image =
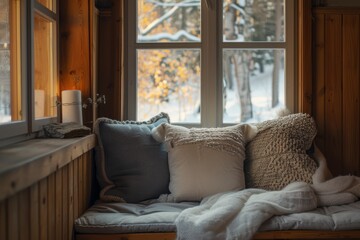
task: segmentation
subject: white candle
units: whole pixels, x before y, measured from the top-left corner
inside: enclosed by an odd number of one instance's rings
[[[65,90],[63,91],[62,92],[62,121],[63,123],[70,122],[74,122],[78,123],[82,125],[83,123],[82,115],[81,96],[81,91],[79,90]]]

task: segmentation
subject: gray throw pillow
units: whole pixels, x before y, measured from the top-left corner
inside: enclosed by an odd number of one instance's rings
[[[98,180],[101,188],[100,199],[104,201],[111,201],[137,203],[145,200],[157,198],[162,194],[168,193],[169,177],[167,154],[162,144],[155,141],[151,135],[151,129],[163,123],[169,123],[169,116],[165,113],[162,113],[145,122],[127,121],[119,121],[106,118],[98,118],[95,124],[94,130],[98,138],[98,144],[96,160]]]

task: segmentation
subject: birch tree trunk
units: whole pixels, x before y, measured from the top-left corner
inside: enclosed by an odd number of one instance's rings
[[[223,67],[224,71],[223,76],[227,82],[228,87],[232,89],[233,82],[236,82],[240,103],[240,116],[241,122],[247,121],[247,120],[252,118],[252,108],[250,86],[250,72],[248,67],[250,59],[250,53],[246,51],[226,51],[223,57]],[[224,15],[224,30],[223,34],[224,34],[226,40],[236,40],[238,36],[236,32],[236,22],[237,18],[235,9],[231,7],[226,7]],[[234,64],[234,76],[232,76],[231,65],[229,64]],[[236,4],[236,0],[233,0],[232,3]]]
[[[250,72],[248,66],[249,56],[247,56],[251,53],[242,51],[237,51],[235,55],[234,53],[233,60],[235,68],[235,77],[237,84],[238,89],[238,93],[240,98],[241,118],[241,122],[244,122],[252,118],[253,114],[252,109],[251,97],[250,86]]]

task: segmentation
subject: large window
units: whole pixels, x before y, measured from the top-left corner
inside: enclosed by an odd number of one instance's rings
[[[255,122],[274,118],[278,110],[284,108],[294,111],[295,101],[293,32],[294,24],[294,2],[290,0],[225,0],[221,1],[205,0],[137,0],[128,2],[128,21],[127,62],[129,71],[127,75],[128,90],[128,118],[145,120],[161,111],[169,113],[172,122],[177,123],[208,126],[218,126],[243,122]]]
[[[57,25],[56,0],[41,1],[31,0],[32,1],[18,0],[0,0],[0,133],[0,139],[29,134],[42,128],[41,125],[56,120],[57,110],[56,112],[57,80]]]

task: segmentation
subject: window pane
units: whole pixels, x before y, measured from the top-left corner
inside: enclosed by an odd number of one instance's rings
[[[34,84],[35,118],[52,117],[56,116],[56,98],[55,91],[56,87],[55,68],[55,60],[56,48],[54,34],[54,23],[36,14],[34,21]]]
[[[21,120],[23,119],[21,112],[21,81],[20,62],[21,58],[20,53],[21,53],[20,44],[20,6],[18,1],[0,0],[0,124],[3,123]]]
[[[244,0],[240,1],[234,0],[223,0],[223,41],[242,42],[249,42],[258,41],[275,42],[284,41],[284,6],[285,0]]]
[[[172,122],[200,123],[200,50],[176,49],[166,50],[137,50],[137,120],[146,120],[160,112],[165,112],[169,114]]]
[[[284,98],[285,89],[284,86],[284,50],[256,49],[249,50],[233,49],[223,50],[223,107],[224,105],[223,119],[223,123],[256,122],[267,120],[275,117],[277,109],[285,107]]]
[[[137,42],[200,42],[200,25],[201,27],[200,18],[201,0],[185,1],[187,0],[138,0],[137,3]]]

